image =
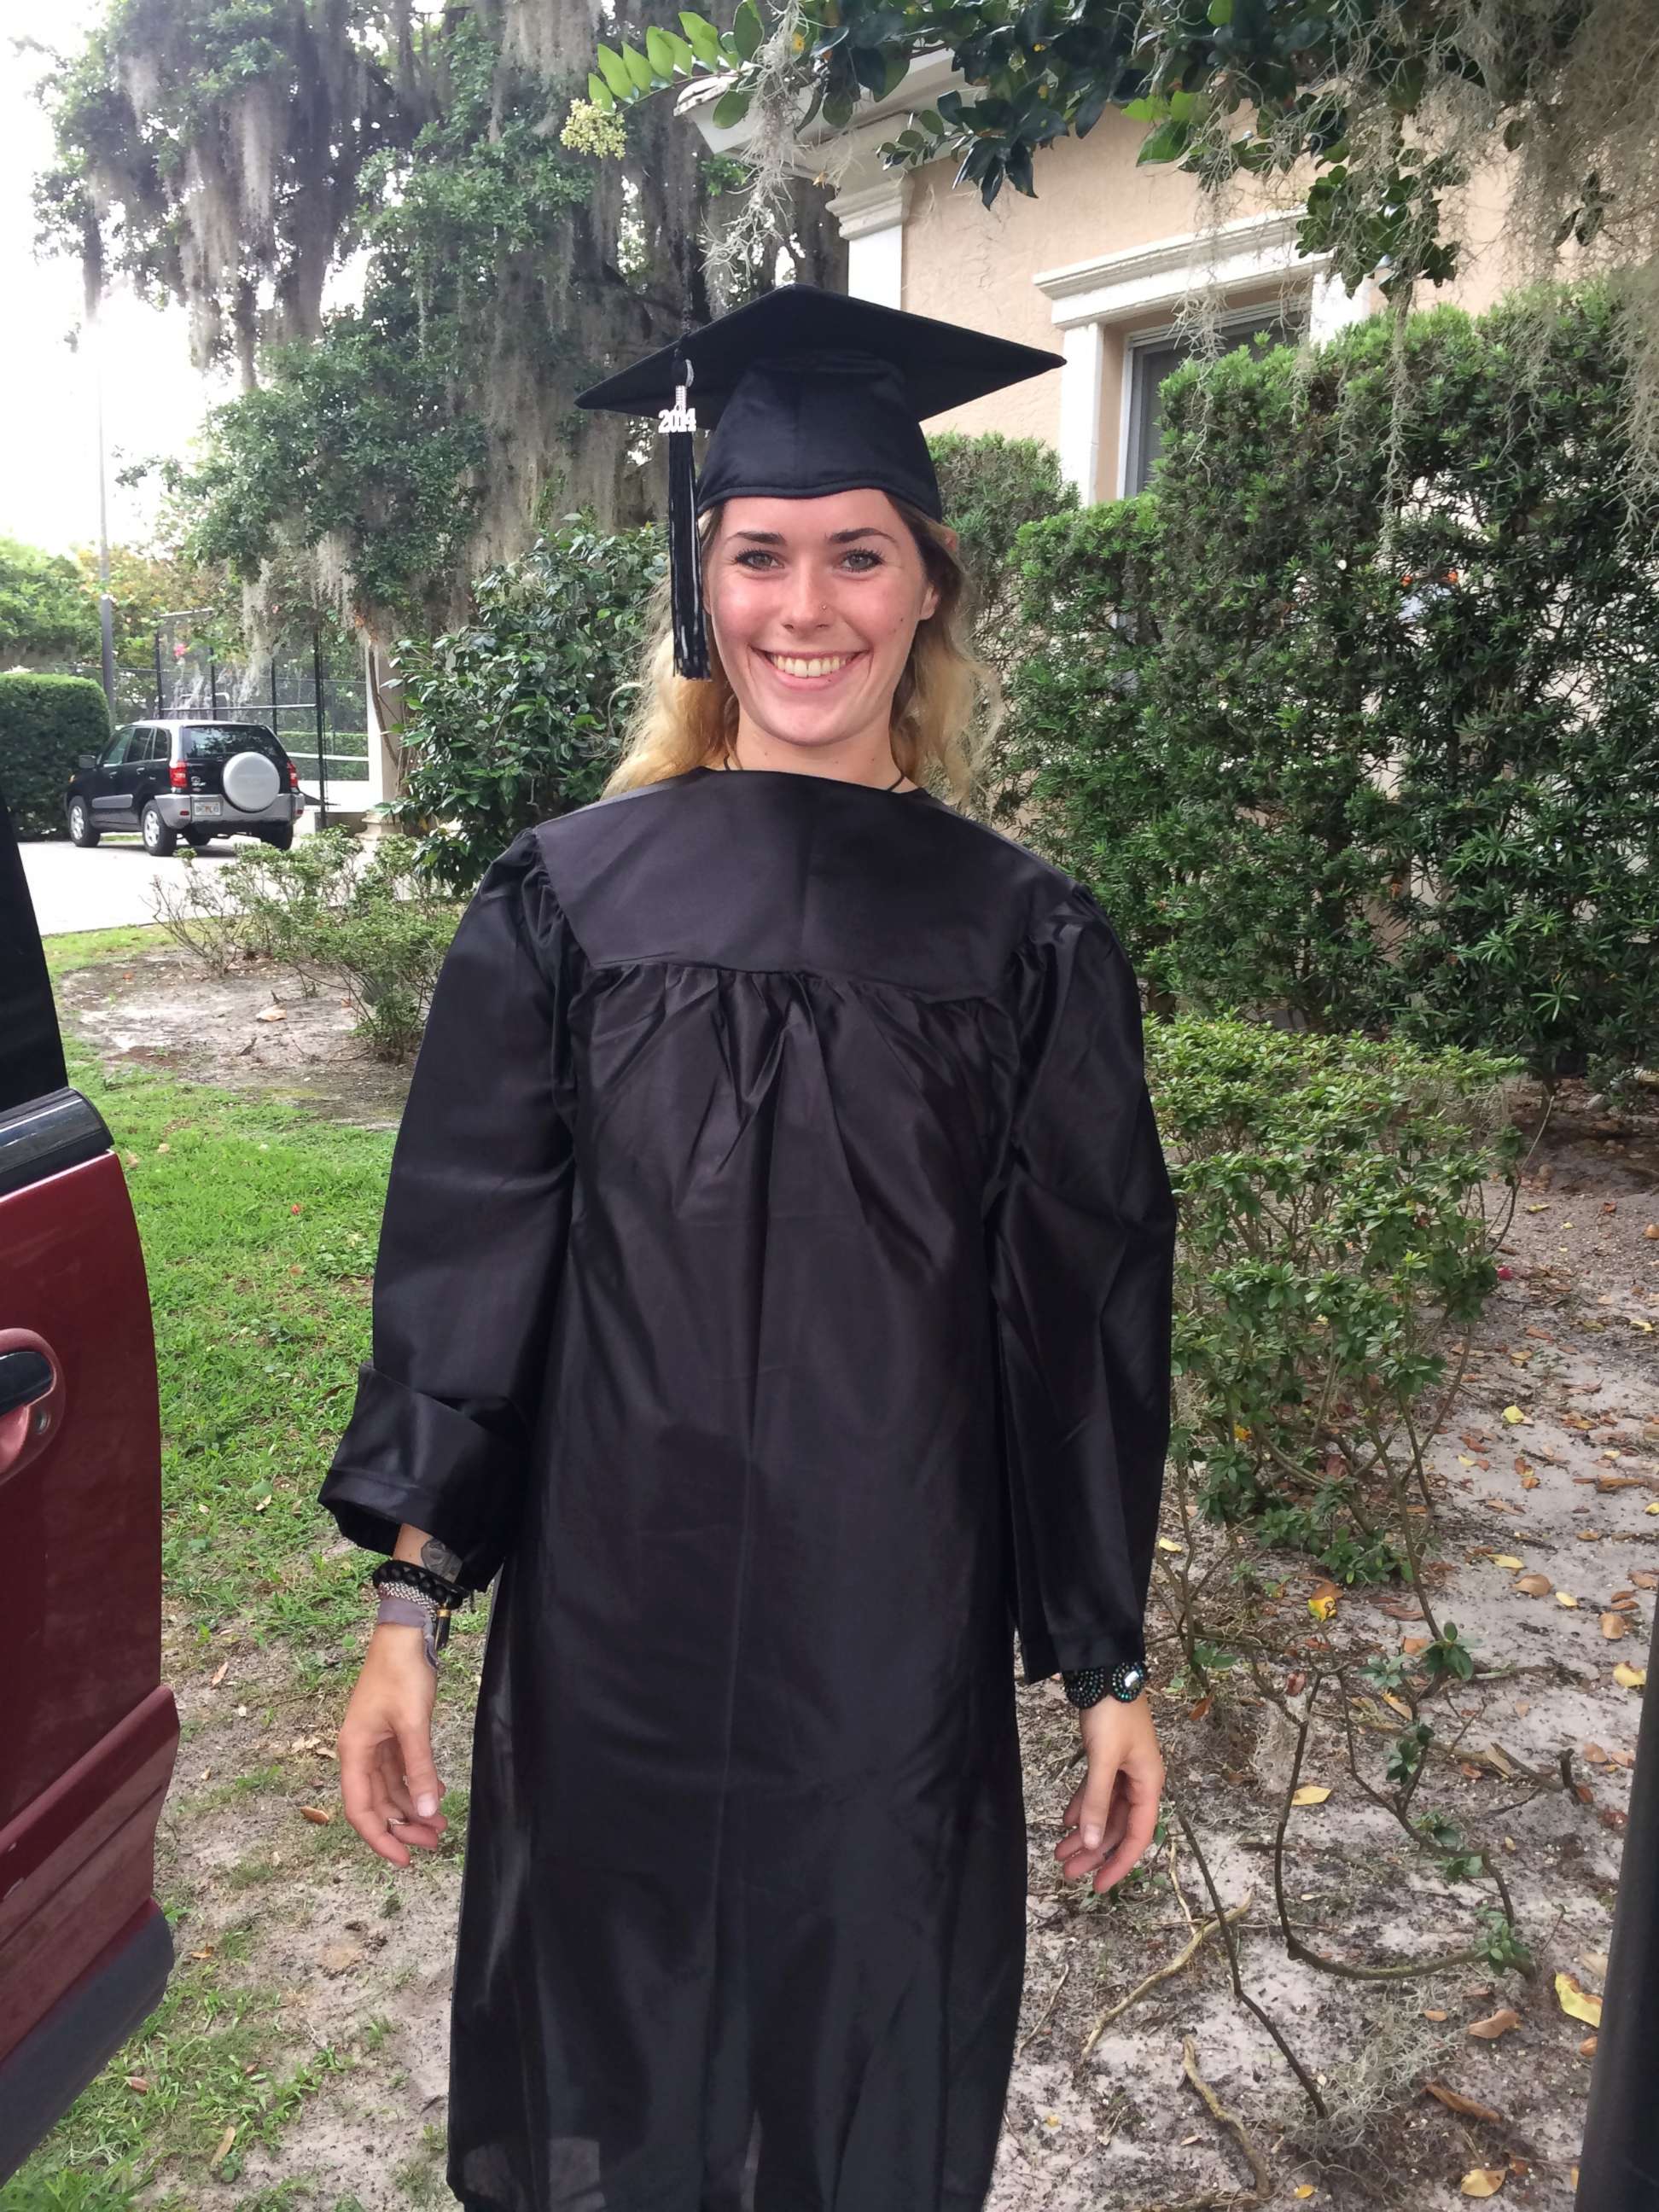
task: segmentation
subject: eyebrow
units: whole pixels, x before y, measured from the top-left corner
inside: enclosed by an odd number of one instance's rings
[[[873,526],[848,528],[826,535],[825,542],[831,544],[841,544],[872,536],[887,538],[891,543],[897,543],[890,532]],[[759,544],[777,545],[786,543],[783,532],[754,530],[738,530],[730,533],[732,537]]]

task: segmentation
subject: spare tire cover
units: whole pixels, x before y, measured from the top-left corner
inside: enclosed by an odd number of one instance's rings
[[[224,764],[222,783],[225,797],[239,809],[247,812],[263,812],[271,808],[281,789],[281,778],[276,764],[264,753],[251,750],[234,754]]]

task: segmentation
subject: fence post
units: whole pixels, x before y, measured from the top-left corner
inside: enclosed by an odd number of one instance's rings
[[[155,691],[155,716],[157,720],[162,719],[165,710],[163,687],[163,671],[161,629],[159,626],[155,633],[154,647]]]
[[[313,687],[319,781],[319,827],[325,829],[327,825],[327,785],[325,754],[325,710],[319,628],[313,625]]]

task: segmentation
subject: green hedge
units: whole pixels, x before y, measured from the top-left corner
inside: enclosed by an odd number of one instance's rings
[[[1603,292],[1516,297],[1479,320],[1443,307],[1407,326],[1400,479],[1410,490],[1391,559],[1382,538],[1392,368],[1382,322],[1363,325],[1303,362],[1288,350],[1186,368],[1164,385],[1165,441],[1152,489],[1138,500],[1030,526],[1018,542],[1027,588],[1012,751],[1030,802],[1029,833],[1092,884],[1156,992],[1193,1008],[1282,1011],[1312,1027],[1386,1029],[1419,1041],[1519,1053],[1537,1073],[1611,1076],[1659,1050],[1659,568],[1626,531],[1619,312]]]
[[[65,832],[64,789],[81,753],[100,750],[112,734],[103,690],[98,684],[76,677],[28,673],[0,674],[0,781],[20,836]]]

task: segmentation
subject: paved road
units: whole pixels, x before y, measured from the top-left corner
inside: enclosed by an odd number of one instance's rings
[[[66,838],[23,842],[21,850],[40,929],[43,935],[155,921],[151,890],[156,883],[175,883],[184,871],[178,859],[154,860],[146,854],[136,832],[127,835],[106,833],[96,848],[76,848]],[[249,843],[246,838],[215,840],[197,856],[198,864],[216,870]],[[314,815],[309,807],[301,820],[299,835],[307,835]]]

